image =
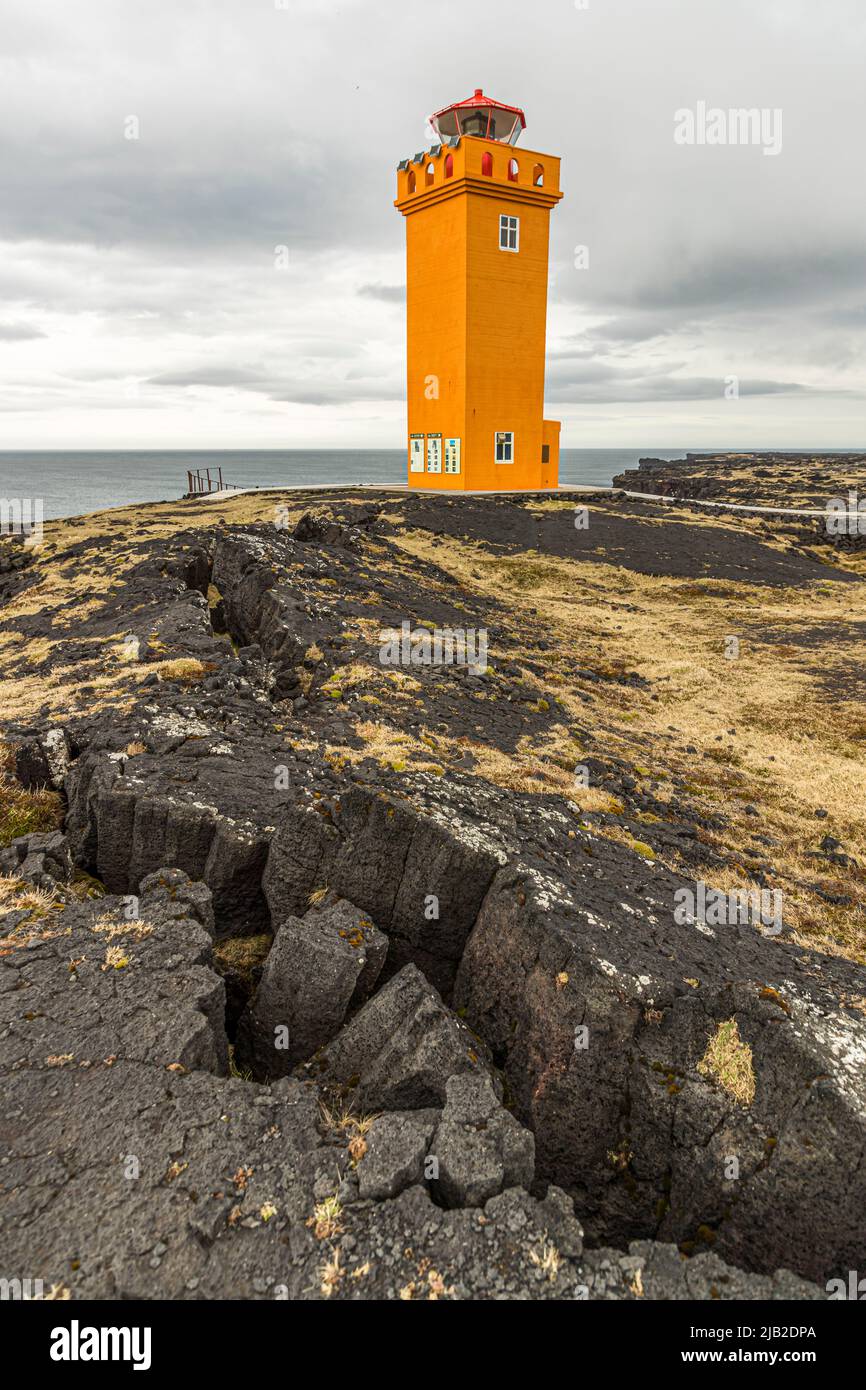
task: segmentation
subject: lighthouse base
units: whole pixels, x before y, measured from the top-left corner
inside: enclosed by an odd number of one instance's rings
[[[439,433],[410,432],[409,441],[407,482],[410,489],[445,492],[510,493],[557,489],[559,480],[560,442],[561,421],[541,420],[532,432],[510,432],[474,431],[471,439]]]

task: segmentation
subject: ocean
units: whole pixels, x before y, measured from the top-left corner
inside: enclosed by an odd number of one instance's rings
[[[404,450],[292,450],[108,451],[0,451],[0,498],[42,499],[44,519],[78,515],[140,502],[178,499],[187,491],[186,470],[222,467],[224,482],[250,487],[406,482],[406,466]],[[560,481],[570,483],[610,485],[614,475],[637,464],[639,456],[682,457],[684,450],[632,449],[566,449],[561,452]]]

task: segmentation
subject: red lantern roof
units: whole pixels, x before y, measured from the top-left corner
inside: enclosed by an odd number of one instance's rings
[[[503,104],[485,96],[480,88],[475,90],[474,95],[466,100],[452,104],[435,113],[430,119],[431,125],[442,140],[467,135],[496,140],[508,144],[515,144],[526,125],[524,112],[519,108]]]

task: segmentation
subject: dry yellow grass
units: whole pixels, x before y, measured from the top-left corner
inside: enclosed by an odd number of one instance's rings
[[[338,1197],[334,1195],[317,1203],[312,1216],[307,1220],[306,1225],[312,1228],[315,1236],[318,1240],[331,1239],[344,1231],[341,1221],[343,1209]]]
[[[188,684],[193,684],[203,679],[208,669],[208,664],[193,658],[180,658],[156,663],[147,669],[156,671],[161,679],[178,681]]]
[[[340,767],[368,755],[398,772],[441,771],[468,746],[480,776],[523,792],[560,794],[588,813],[621,808],[602,788],[576,786],[572,769],[590,754],[623,761],[662,808],[686,798],[697,812],[725,823],[706,837],[728,864],[712,876],[718,885],[748,882],[749,862],[742,854],[755,832],[778,842],[765,850],[785,898],[785,914],[802,941],[866,960],[866,925],[857,905],[866,903],[864,871],[838,869],[808,858],[825,829],[842,839],[849,853],[866,865],[866,758],[866,703],[844,688],[827,689],[820,666],[866,670],[866,644],[852,625],[866,609],[866,556],[835,554],[832,562],[864,577],[859,586],[817,582],[805,589],[787,590],[717,581],[646,577],[586,556],[577,561],[530,554],[503,557],[462,539],[434,538],[405,526],[405,514],[382,494],[403,554],[436,565],[465,588],[459,601],[471,613],[474,596],[506,606],[500,623],[545,675],[523,674],[542,700],[554,693],[561,702],[561,727],[538,738],[522,738],[512,755],[485,744],[428,734],[412,739],[388,725],[388,710],[395,700],[418,702],[422,689],[410,673],[380,667],[377,657],[380,626],[377,618],[351,620],[347,629],[369,645],[369,661],[357,661],[328,680],[333,697],[368,706],[371,717],[357,726],[364,748],[330,747],[326,756]],[[274,520],[279,506],[289,527],[312,505],[304,495],[250,493],[226,502],[172,503],[132,507],[72,521],[48,522],[38,561],[37,581],[0,611],[0,704],[7,719],[26,721],[41,712],[64,717],[73,709],[130,708],[145,674],[201,679],[200,670],[159,663],[118,662],[110,654],[125,634],[105,639],[105,658],[52,663],[53,643],[44,637],[24,641],[3,625],[9,618],[45,612],[60,630],[98,608],[138,558],[136,542],[200,526]],[[762,535],[760,522],[670,507],[668,518]],[[854,906],[824,904],[800,885],[804,880],[854,900]],[[64,555],[71,544],[94,541],[86,569]],[[573,675],[582,666],[610,678],[590,686]],[[646,690],[616,681],[631,670],[648,680]],[[740,636],[739,658],[725,660],[725,637]],[[652,817],[632,839],[653,846]],[[454,584],[424,581],[453,603]],[[371,542],[384,567],[392,564],[387,547]],[[574,503],[550,500],[538,509],[573,509]],[[586,746],[572,737],[572,726],[588,732]],[[777,634],[771,643],[758,640],[767,627]],[[842,634],[836,648],[820,632]]]
[[[63,808],[60,797],[51,790],[26,791],[5,772],[0,772],[0,849],[17,837],[55,829],[62,823]]]
[[[716,1082],[742,1106],[750,1106],[755,1097],[755,1077],[751,1047],[740,1038],[736,1019],[732,1018],[720,1024],[709,1040],[706,1052],[697,1065],[698,1072]]]
[[[831,697],[822,682],[831,662],[839,658],[866,670],[866,643],[850,626],[866,608],[866,587],[818,582],[802,590],[650,577],[587,559],[572,561],[528,554],[502,559],[466,541],[433,543],[429,534],[405,530],[396,541],[407,553],[440,565],[461,582],[501,601],[512,595],[512,633],[547,669],[547,683],[575,723],[593,733],[591,748],[645,770],[640,779],[660,804],[686,794],[698,812],[728,822],[706,840],[735,860],[755,832],[778,842],[766,849],[785,894],[785,918],[803,943],[866,960],[866,883],[860,870],[840,872],[806,857],[829,826],[861,865],[866,864],[866,757],[866,705],[861,699]],[[522,791],[559,790],[587,810],[612,808],[569,789],[569,772],[545,755],[544,740],[522,740],[514,757],[473,747],[480,775]],[[588,687],[570,674],[582,666],[608,676],[636,671],[650,683],[647,690],[612,682]],[[797,886],[798,880],[820,878],[826,888],[854,899],[847,909],[821,903]],[[757,642],[754,631],[786,628],[805,639],[818,632],[817,646]],[[707,877],[743,884],[748,881],[748,862]],[[725,637],[740,635],[739,658],[725,659]],[[837,652],[819,634],[837,630],[847,635]],[[526,621],[525,595],[539,613],[534,628]],[[632,837],[612,826],[600,832],[628,844]],[[541,635],[553,648],[539,653],[533,644]],[[814,814],[827,809],[833,820],[822,823]]]
[[[0,914],[12,911],[25,910],[43,915],[57,906],[57,900],[54,893],[32,886],[17,876],[9,875],[0,875]]]

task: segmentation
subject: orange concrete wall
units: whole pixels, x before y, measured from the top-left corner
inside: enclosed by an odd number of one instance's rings
[[[463,137],[458,148],[443,147],[441,154],[433,160],[433,182],[428,186],[425,176],[425,161],[397,173],[398,187],[396,203],[400,206],[409,199],[429,191],[446,189],[452,180],[446,180],[444,172],[446,156],[451,153],[453,160],[453,179],[482,177],[482,163],[484,152],[490,152],[495,167],[491,182],[507,184],[507,161],[513,157],[518,163],[517,187],[532,189],[534,165],[540,163],[544,169],[544,184],[541,192],[551,196],[554,201],[561,200],[560,177],[561,161],[559,157],[474,137]],[[410,174],[415,174],[415,193],[409,194]]]
[[[465,438],[466,398],[466,321],[467,277],[466,198],[455,198],[429,206],[421,214],[407,219],[407,366],[408,432]],[[442,474],[409,474],[407,456],[407,476],[411,486],[462,488],[465,484],[465,441],[460,475],[450,475]]]
[[[471,463],[471,486],[482,489],[520,489],[540,486],[547,300],[549,208],[512,201],[504,188],[497,197],[468,194],[467,456]],[[501,214],[519,217],[519,253],[499,250],[499,219]],[[515,435],[514,463],[495,464],[494,435],[497,430],[512,430]]]
[[[543,409],[550,210],[559,200],[559,158],[466,136],[455,150],[446,146],[434,160],[424,160],[398,172],[398,206],[407,222],[407,374],[409,435],[438,433],[443,436],[443,469],[438,475],[426,472],[422,473],[410,474],[407,445],[407,479],[410,486],[435,489],[502,490],[556,486],[558,478],[558,426],[555,443],[543,420]],[[520,218],[520,252],[502,251],[499,246],[499,218],[504,214]],[[515,432],[514,463],[495,463],[495,433],[501,429]],[[444,472],[444,441],[451,435],[462,440],[461,474]],[[485,152],[493,158],[493,177],[482,175]],[[551,443],[550,463],[541,464],[542,443]],[[533,183],[538,163],[545,169],[543,187]],[[453,177],[445,178],[445,160],[452,156]],[[517,179],[508,178],[511,159],[518,163]]]
[[[552,420],[543,420],[542,445],[549,445],[549,460],[547,464],[542,463],[542,487],[555,487],[558,483],[559,473],[561,422]]]

